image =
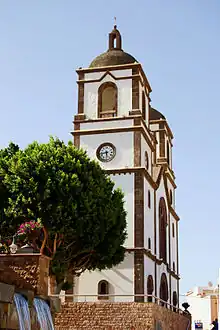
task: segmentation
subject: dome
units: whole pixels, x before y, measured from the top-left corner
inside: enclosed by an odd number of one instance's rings
[[[152,120],[166,119],[164,115],[157,110],[151,107],[150,106],[149,119]]]
[[[113,66],[118,65],[129,64],[137,62],[135,58],[131,55],[127,53],[122,50],[122,44],[121,35],[119,31],[115,25],[114,28],[110,34],[109,35],[109,49],[105,52],[95,58],[91,63],[89,67],[91,68],[107,66]]]
[[[113,49],[114,50],[110,50],[96,57],[91,63],[89,67],[92,68],[97,67],[110,66],[128,64],[137,62],[135,58],[129,54],[121,50]]]

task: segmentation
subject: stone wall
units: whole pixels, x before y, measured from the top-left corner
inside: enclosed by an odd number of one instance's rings
[[[45,256],[37,254],[15,254],[13,255],[0,255],[0,282],[6,283],[10,285],[15,285],[16,289],[29,290],[34,292],[34,294],[41,295],[48,295],[48,285],[49,265],[50,259]]]
[[[61,312],[57,313],[55,319],[55,330],[80,330],[87,329],[98,330],[102,329],[109,330],[156,330],[156,323],[160,323],[160,330],[186,330],[189,323],[189,318],[186,317],[173,312],[163,307],[161,307],[152,303],[116,303],[100,302],[88,303],[65,303],[62,307]]]

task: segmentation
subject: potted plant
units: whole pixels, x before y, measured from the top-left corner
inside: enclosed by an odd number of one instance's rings
[[[21,224],[17,232],[17,235],[18,239],[32,245],[32,247],[36,250],[40,249],[37,246],[36,241],[39,237],[43,228],[43,226],[40,220],[34,221],[36,220],[32,220]]]

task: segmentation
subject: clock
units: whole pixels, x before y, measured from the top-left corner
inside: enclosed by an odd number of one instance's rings
[[[102,143],[98,148],[96,152],[97,158],[102,162],[109,162],[114,159],[114,158],[116,154],[116,149],[114,145],[110,143]]]

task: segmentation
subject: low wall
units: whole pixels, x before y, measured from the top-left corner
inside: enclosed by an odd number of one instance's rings
[[[10,285],[14,285],[18,289],[23,289],[32,291],[38,295],[48,295],[48,286],[49,266],[50,260],[48,257],[38,254],[15,254],[13,255],[0,255],[0,282],[6,283]]]
[[[152,330],[156,329],[167,330],[186,330],[190,319],[183,315],[180,315],[153,303],[114,303],[102,302],[88,303],[66,303],[62,305],[61,312],[57,313],[55,317],[55,330],[80,330],[87,329],[98,330],[102,329],[109,330]],[[159,323],[160,327],[155,326]]]

